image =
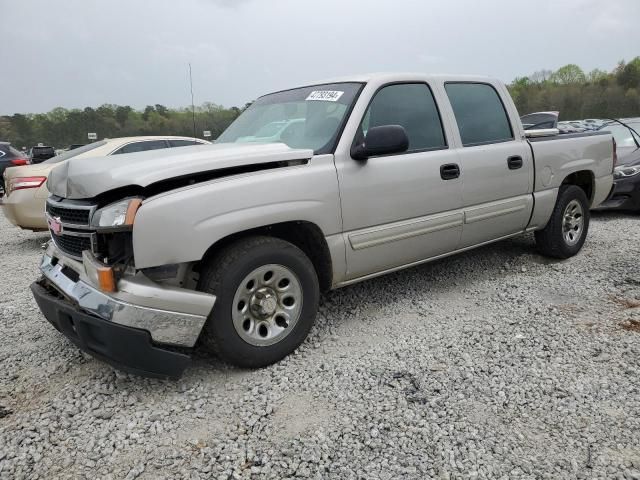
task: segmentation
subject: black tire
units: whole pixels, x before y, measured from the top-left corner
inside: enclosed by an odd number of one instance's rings
[[[315,268],[307,256],[296,246],[278,238],[262,236],[255,236],[239,240],[225,248],[218,254],[204,261],[198,284],[198,290],[216,295],[217,299],[203,330],[200,340],[201,344],[224,361],[239,367],[250,368],[257,368],[275,363],[294,351],[306,338],[315,321],[319,299],[319,284]],[[270,264],[281,265],[294,272],[302,288],[302,307],[297,322],[286,336],[273,345],[263,346],[252,345],[241,338],[233,324],[232,313],[236,291],[244,278],[257,268]]]
[[[562,185],[559,190],[557,201],[550,219],[545,228],[535,232],[535,237],[537,248],[543,255],[555,258],[564,259],[574,256],[580,251],[586,239],[588,233],[590,216],[589,202],[583,189],[574,185]],[[583,225],[579,240],[575,243],[571,244],[565,238],[563,230],[564,215],[568,205],[574,200],[578,202],[582,208]]]

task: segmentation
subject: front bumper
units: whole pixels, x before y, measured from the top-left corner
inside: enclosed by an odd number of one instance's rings
[[[185,354],[160,348],[152,344],[150,336],[146,331],[116,324],[86,313],[47,290],[41,283],[36,282],[31,285],[31,290],[40,309],[48,321],[82,350],[118,369],[140,375],[159,378],[178,378],[190,363],[190,356]]]
[[[96,288],[93,262],[87,257],[81,263],[64,255],[52,244],[43,256],[40,268],[44,278],[31,287],[41,309],[49,321],[81,348],[113,365],[132,372],[155,376],[175,376],[180,374],[188,362],[189,356],[177,353],[170,347],[182,347],[189,348],[194,346],[216,300],[215,296],[189,290],[161,285],[150,280],[140,273],[120,279],[117,292],[107,294]],[[130,352],[129,348],[146,352],[150,358],[159,358],[162,351],[168,362],[175,361],[173,367],[160,365],[154,370],[145,362],[140,363],[140,356]],[[123,344],[129,345],[126,350],[120,347],[118,338],[123,339]],[[84,326],[79,329],[69,327],[78,322]],[[106,351],[102,351],[94,346],[102,344]],[[84,256],[89,256],[91,252],[84,252]]]

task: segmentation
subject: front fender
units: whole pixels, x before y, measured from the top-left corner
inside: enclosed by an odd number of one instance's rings
[[[133,233],[133,245],[136,268],[145,268],[169,264],[199,261],[212,244],[230,235],[262,226],[291,221],[306,221],[316,224],[326,237],[341,232],[341,220],[337,179],[332,155],[324,155],[313,158],[306,164],[225,177],[168,192],[145,200],[136,215]]]

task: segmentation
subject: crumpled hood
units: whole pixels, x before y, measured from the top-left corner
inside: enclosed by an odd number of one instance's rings
[[[52,194],[65,198],[76,199],[88,199],[117,188],[128,186],[136,186],[145,187],[160,181],[192,174],[239,166],[255,165],[272,162],[310,159],[313,155],[313,150],[293,149],[282,143],[260,144],[246,144],[228,143],[211,145],[173,148],[101,157],[71,159],[54,168],[49,175],[47,187]]]

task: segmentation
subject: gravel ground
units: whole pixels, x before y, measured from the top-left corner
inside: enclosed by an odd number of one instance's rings
[[[122,374],[83,354],[43,320],[27,287],[37,276],[37,265],[45,235],[18,231],[0,215],[0,469],[0,479],[43,478],[157,479],[162,478],[359,478],[516,479],[601,478],[640,479],[640,216],[598,213],[593,220],[589,238],[581,255],[564,262],[552,262],[536,254],[531,236],[500,243],[459,256],[335,291],[324,297],[319,318],[310,338],[296,353],[275,366],[255,371],[235,370],[201,354],[180,381],[158,381]]]

